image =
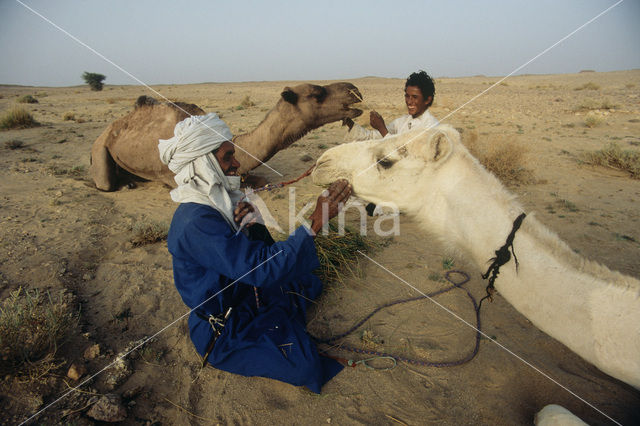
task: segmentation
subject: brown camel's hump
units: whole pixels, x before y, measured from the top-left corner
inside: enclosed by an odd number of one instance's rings
[[[173,102],[169,102],[165,104],[181,112],[185,115],[204,115],[206,111],[204,111],[196,105],[177,101]],[[137,99],[135,103],[135,109],[147,107],[152,107],[160,104],[157,100],[152,97],[144,95],[140,95]]]

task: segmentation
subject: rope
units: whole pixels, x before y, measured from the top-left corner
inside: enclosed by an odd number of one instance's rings
[[[482,275],[483,280],[489,278],[489,281],[486,290],[487,295],[480,300],[478,310],[482,306],[482,302],[486,299],[492,300],[492,296],[495,291],[494,283],[500,271],[499,272],[500,267],[508,262],[513,254],[513,255],[517,272],[519,264],[513,247],[513,241],[516,233],[520,227],[526,215],[525,213],[521,213],[515,220],[511,231],[506,240],[505,244],[495,252],[496,256],[489,261],[493,261],[486,273]]]
[[[347,360],[347,365],[355,367],[358,364],[363,364],[371,369],[366,363],[375,359],[392,359],[415,365],[430,367],[450,367],[462,365],[472,360],[478,354],[481,335],[480,328],[481,326],[479,309],[474,297],[471,294],[463,285],[471,279],[468,274],[462,271],[453,270],[446,273],[445,277],[452,285],[446,288],[430,293],[425,296],[419,296],[395,301],[387,303],[376,308],[365,317],[349,329],[343,333],[323,339],[312,335],[310,336],[318,343],[331,345],[337,349],[365,355],[370,355],[374,357],[359,361]],[[431,361],[413,358],[377,351],[358,348],[342,344],[334,345],[335,342],[344,338],[353,333],[375,314],[382,310],[395,305],[402,304],[414,301],[438,296],[456,288],[463,289],[471,301],[473,305],[476,316],[476,332],[474,348],[471,352],[461,359],[450,361]],[[462,281],[456,282],[449,276],[454,273],[460,274],[464,277]],[[336,359],[343,360],[340,358],[329,356]],[[395,362],[392,367],[385,369],[391,369],[395,366]]]
[[[278,189],[297,182],[307,176],[311,173],[315,166],[313,165],[305,172],[297,178],[292,180],[287,181],[274,184],[268,184],[256,189],[249,189],[249,194],[254,193],[265,191],[270,191],[274,189]]]

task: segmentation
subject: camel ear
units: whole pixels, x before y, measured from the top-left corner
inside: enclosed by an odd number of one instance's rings
[[[282,97],[285,101],[294,105],[296,104],[298,100],[298,96],[291,88],[287,87],[286,86],[281,94]]]
[[[445,132],[438,132],[430,138],[426,151],[427,160],[437,162],[444,161],[451,154],[452,150],[452,143],[451,141]]]

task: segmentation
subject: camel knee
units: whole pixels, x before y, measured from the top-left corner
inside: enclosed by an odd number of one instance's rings
[[[100,148],[93,148],[91,155],[91,159],[90,174],[97,189],[109,192],[117,189],[116,165],[108,151],[104,146]]]

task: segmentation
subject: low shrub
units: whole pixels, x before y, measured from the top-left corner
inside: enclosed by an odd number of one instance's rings
[[[633,179],[640,179],[640,152],[629,150],[623,150],[619,145],[614,142],[602,149],[597,151],[585,153],[582,159],[587,164],[609,167],[628,172]]]
[[[52,295],[49,291],[33,290],[26,290],[21,287],[10,293],[9,297],[3,301],[0,310],[0,374],[22,375],[27,374],[42,374],[56,365],[54,360],[57,349],[66,339],[77,325],[78,317],[72,307],[72,297],[69,293],[61,291]]]
[[[609,99],[605,99],[601,101],[597,101],[592,99],[588,99],[573,108],[573,112],[578,112],[596,110],[608,110],[615,109],[619,106],[610,101]]]
[[[17,101],[20,103],[30,103],[28,104],[38,103],[38,100],[33,97],[34,96],[28,95],[27,95],[20,97]]]
[[[599,90],[600,88],[601,87],[597,84],[592,82],[589,82],[575,88],[574,90],[578,91],[581,90]]]
[[[587,127],[592,128],[596,127],[604,123],[604,118],[600,116],[596,115],[588,115],[585,119],[584,123]]]
[[[0,118],[0,129],[21,129],[26,128],[35,127],[39,125],[28,111],[21,107],[13,107],[6,111]]]
[[[19,149],[24,147],[24,143],[22,141],[18,140],[13,140],[9,141],[6,141],[4,145],[8,149],[14,150]]]
[[[58,165],[53,165],[49,166],[49,170],[53,175],[58,176],[73,176],[78,177],[84,175],[85,171],[85,165],[78,165],[71,167],[62,167]]]
[[[240,104],[243,108],[244,109],[257,105],[249,98],[251,97],[247,96],[242,100],[242,101]]]
[[[465,132],[462,142],[486,169],[494,174],[505,184],[524,184],[533,182],[533,172],[525,167],[524,160],[524,156],[527,152],[526,148],[512,140],[501,137],[497,137],[491,141],[479,140],[477,132],[474,131],[470,132]]]
[[[135,247],[155,243],[161,241],[166,240],[170,226],[165,222],[156,222],[152,221],[148,222],[138,223],[133,226],[132,231],[134,234],[130,240],[131,244]]]

